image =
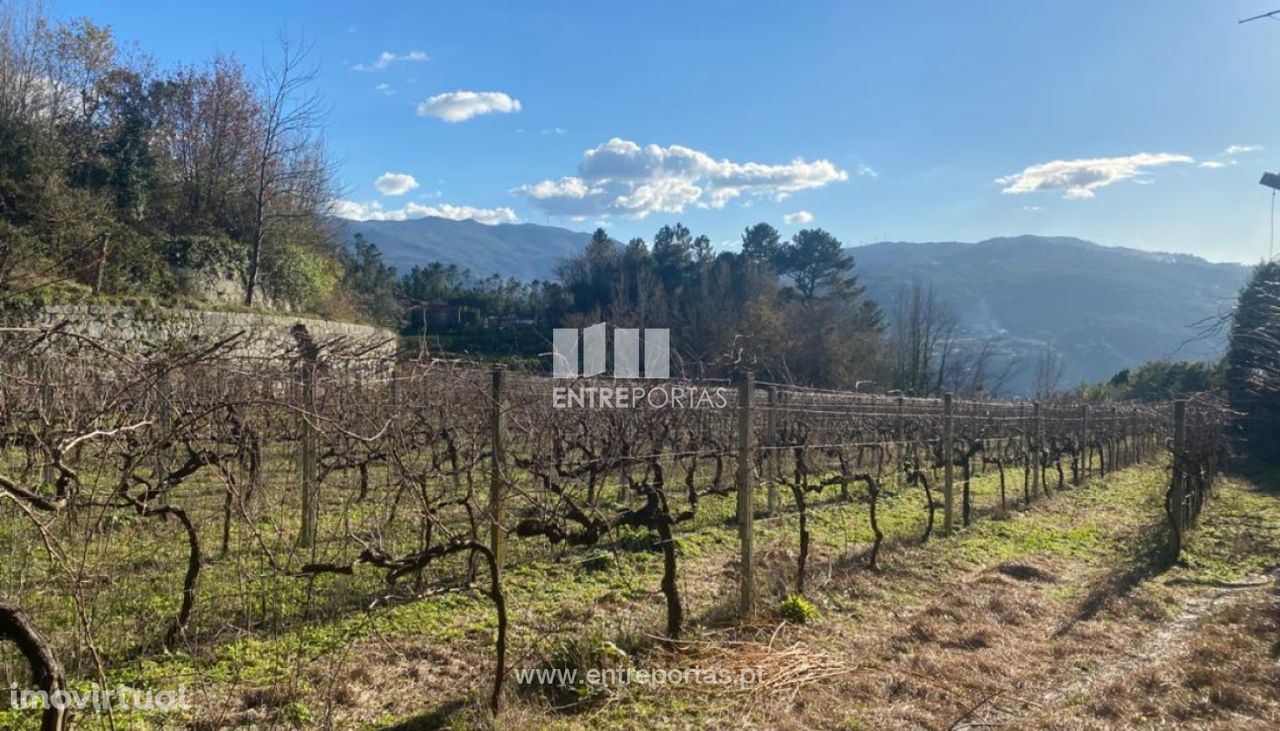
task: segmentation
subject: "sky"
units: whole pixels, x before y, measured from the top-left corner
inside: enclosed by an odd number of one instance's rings
[[[258,69],[280,31],[312,41],[318,88],[329,107],[326,140],[339,165],[337,212],[348,217],[398,218],[425,215],[558,225],[586,231],[604,225],[615,239],[650,238],[661,225],[678,221],[726,248],[735,246],[745,226],[767,220],[787,236],[804,227],[823,227],[850,245],[882,241],[969,241],[1022,233],[1075,236],[1110,245],[1197,254],[1213,261],[1256,262],[1268,254],[1272,197],[1258,182],[1263,171],[1280,169],[1280,20],[1236,21],[1280,8],[1280,0],[1165,0],[805,2],[620,2],[337,2],[278,0],[187,2],[57,0],[53,9],[59,17],[89,16],[169,67],[227,53]]]

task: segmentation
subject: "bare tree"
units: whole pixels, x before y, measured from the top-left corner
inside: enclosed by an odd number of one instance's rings
[[[330,186],[330,173],[319,132],[327,115],[321,97],[312,87],[318,75],[318,69],[307,61],[313,45],[305,40],[293,41],[283,32],[278,36],[279,58],[274,64],[264,60],[261,85],[260,116],[255,161],[255,177],[249,258],[246,276],[244,304],[251,307],[259,286],[264,240],[277,233],[277,225],[292,218],[302,218],[313,214],[324,205]]]
[[[1065,362],[1053,344],[1045,343],[1037,362],[1034,384],[1034,391],[1037,399],[1044,400],[1051,396],[1059,390],[1065,372]]]
[[[958,320],[953,311],[938,299],[931,285],[927,287],[916,280],[910,287],[900,287],[895,302],[892,332],[890,336],[891,378],[894,387],[905,392],[923,396],[941,389],[945,373],[954,350]]]

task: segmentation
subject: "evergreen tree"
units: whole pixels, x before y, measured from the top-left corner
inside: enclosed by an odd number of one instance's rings
[[[1251,457],[1273,464],[1280,463],[1280,262],[1273,261],[1259,265],[1241,294],[1233,316],[1227,360],[1227,382],[1230,405],[1241,417],[1241,435],[1245,450]]]

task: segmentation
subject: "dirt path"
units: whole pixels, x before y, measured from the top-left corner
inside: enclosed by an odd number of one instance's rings
[[[1042,692],[1035,705],[1041,709],[1051,709],[1062,704],[1064,700],[1087,693],[1090,689],[1112,683],[1143,667],[1175,659],[1177,655],[1186,653],[1191,645],[1191,639],[1198,629],[1226,609],[1250,600],[1255,595],[1265,594],[1268,588],[1275,586],[1276,577],[1259,576],[1247,579],[1234,586],[1216,588],[1205,594],[1191,598],[1183,607],[1182,612],[1170,622],[1160,627],[1136,648],[1091,673],[1085,673],[1074,679]]]
[[[1159,480],[1158,475],[1118,477],[1115,484],[1062,495],[1026,514],[980,527],[956,541],[907,553],[884,575],[860,575],[834,581],[826,590],[848,589],[863,597],[857,620],[825,622],[815,653],[838,643],[850,648],[846,659],[862,667],[828,686],[806,687],[794,702],[763,701],[762,728],[1031,728],[1064,729],[1124,728],[1155,723],[1173,727],[1280,728],[1280,592],[1276,570],[1244,572],[1264,561],[1274,563],[1280,539],[1280,497],[1240,482],[1227,485],[1196,535],[1197,545],[1181,564],[1166,568],[1160,561],[1159,523],[1149,522],[1157,507],[1132,501],[1160,492],[1158,484],[1122,485],[1123,479]]]
[[[1220,624],[1235,611],[1267,611],[1267,597],[1278,590],[1280,571],[1210,588],[1204,593],[1190,596],[1171,620],[1157,624],[1147,634],[1115,652],[1098,656],[1090,669],[1079,669],[1067,664],[1068,673],[1051,675],[1046,685],[1020,697],[993,697],[953,725],[954,729],[1006,727],[1011,728],[1087,727],[1092,725],[1081,719],[1067,720],[1079,713],[1082,701],[1101,698],[1115,688],[1141,688],[1146,679],[1143,675],[1155,668],[1194,665],[1198,638],[1205,628]],[[1110,726],[1104,719],[1097,719],[1101,726]]]

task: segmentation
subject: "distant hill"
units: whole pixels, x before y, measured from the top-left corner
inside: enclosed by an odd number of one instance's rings
[[[561,228],[531,224],[509,224],[487,225],[471,220],[457,221],[434,216],[401,221],[361,221],[335,219],[344,240],[349,241],[357,232],[378,246],[387,262],[403,274],[413,266],[436,261],[456,264],[483,278],[495,273],[527,281],[552,278],[555,263],[582,250],[590,238],[588,234]]]
[[[975,338],[999,338],[1007,349],[1020,354],[1027,364],[1021,386],[1026,387],[1043,343],[1052,343],[1066,358],[1063,386],[1106,378],[1124,368],[1157,358],[1208,359],[1220,355],[1225,341],[1222,337],[1191,343],[1195,324],[1231,307],[1250,270],[1244,265],[1212,263],[1191,255],[1154,253],[1101,245],[1069,237],[1018,236],[971,243],[918,243],[886,242],[851,248],[858,272],[870,295],[890,313],[897,289],[915,279],[932,284],[938,296],[956,310],[968,335]]]
[[[1025,368],[1013,388],[1026,391],[1043,343],[1051,343],[1066,359],[1063,387],[1108,378],[1117,371],[1155,358],[1208,359],[1219,356],[1225,342],[1222,337],[1189,344],[1195,324],[1231,307],[1250,270],[1244,265],[1211,263],[1191,255],[1155,253],[1101,245],[1070,237],[1018,236],[977,242],[879,243],[851,248],[862,283],[891,316],[896,290],[916,279],[933,285],[939,297],[959,313],[968,338],[999,340],[1003,352],[1020,356]],[[483,277],[495,273],[525,280],[552,278],[556,262],[585,248],[590,234],[536,224],[494,225],[429,217],[403,221],[338,221],[348,239],[357,231],[379,246],[386,260],[401,271],[436,260],[460,265]]]

